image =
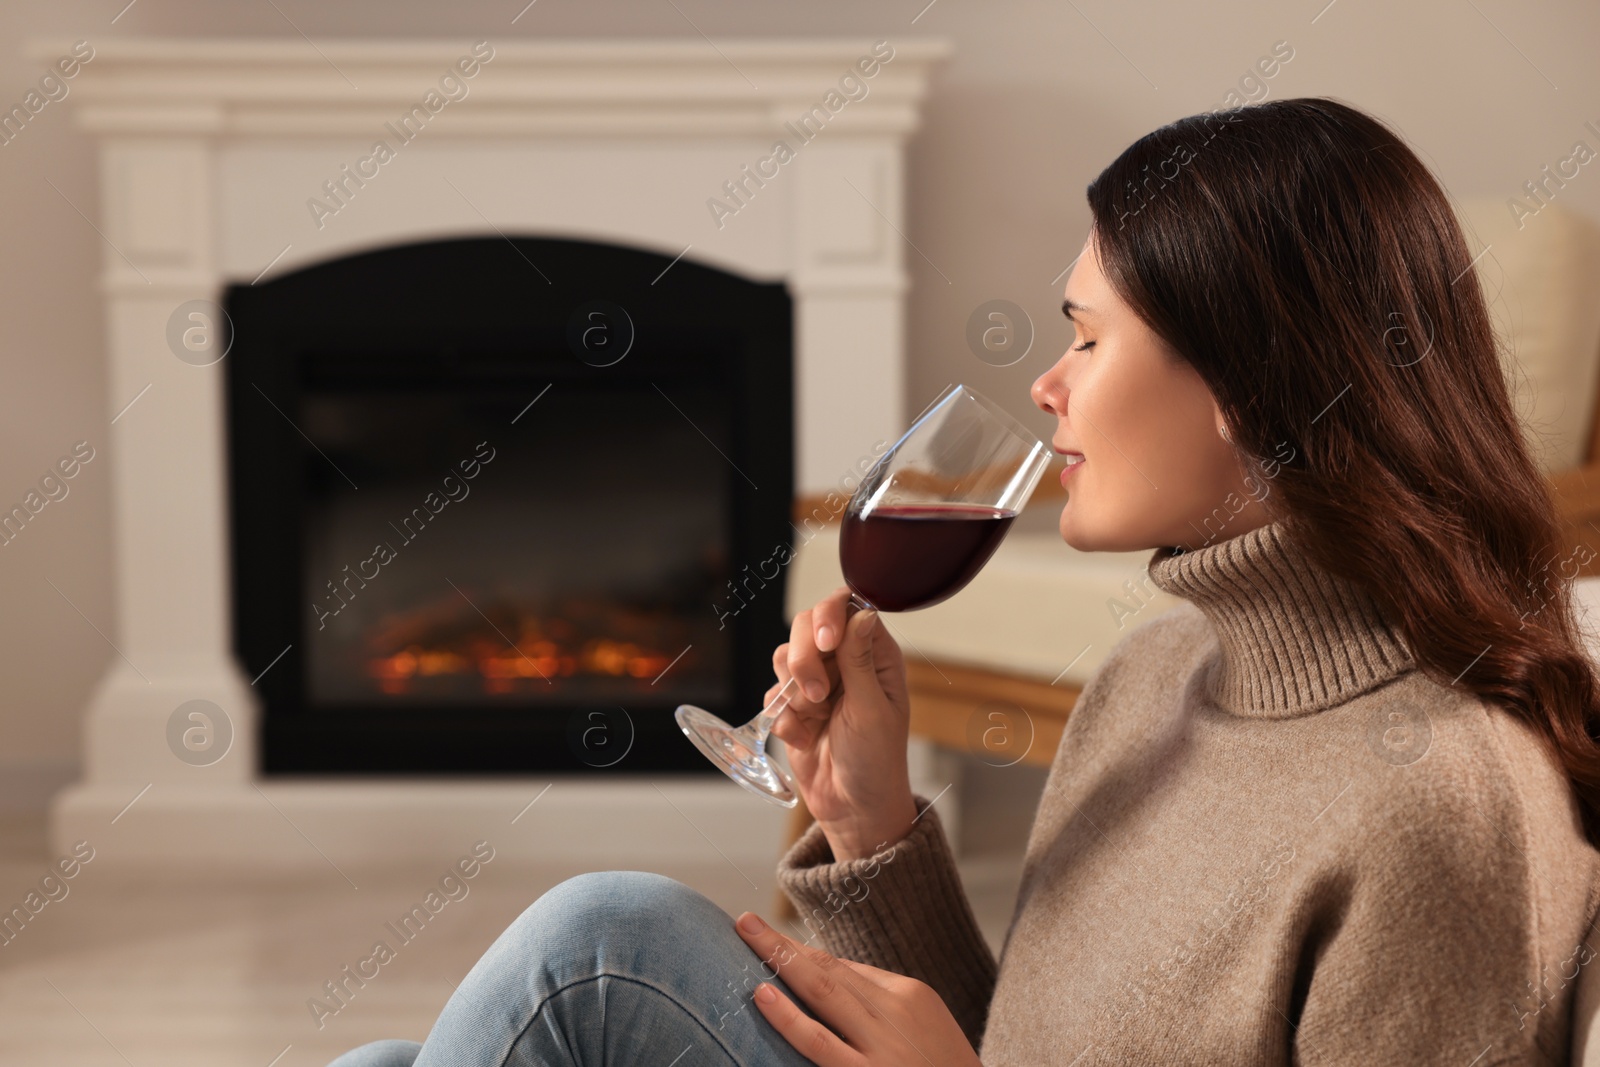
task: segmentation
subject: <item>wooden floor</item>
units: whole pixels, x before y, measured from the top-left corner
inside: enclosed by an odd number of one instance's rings
[[[384,1036],[421,1040],[455,985],[505,926],[544,890],[581,870],[518,870],[487,864],[462,900],[451,903],[335,1015],[317,1022],[306,1003],[346,965],[366,956],[388,922],[421,898],[443,870],[369,872],[355,878],[357,889],[336,874],[314,881],[222,889],[202,878],[175,876],[140,884],[113,881],[89,863],[67,884],[68,895],[45,905],[11,942],[0,947],[0,1066],[64,1067],[320,1067],[349,1048]],[[49,862],[40,820],[15,818],[0,821],[0,902],[8,911],[46,873]],[[998,947],[1013,897],[1021,855],[1009,852],[963,859],[963,876],[991,943]],[[774,886],[771,872],[739,872],[724,864],[661,871],[696,887],[733,914],[748,908],[769,915]]]

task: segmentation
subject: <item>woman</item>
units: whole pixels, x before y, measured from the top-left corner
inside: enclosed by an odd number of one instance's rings
[[[905,757],[908,715],[902,652],[871,611],[847,618],[843,588],[799,616],[774,657],[774,695],[792,676],[803,693],[776,726],[815,823],[780,862],[779,879],[827,950],[797,943],[745,915],[736,924],[697,893],[662,877],[620,871],[572,879],[543,896],[498,940],[452,998],[425,1045],[367,1046],[338,1065],[631,1062],[746,1064],[977,1064],[1108,1063],[1494,1064],[1566,1062],[1575,976],[1596,951],[1584,941],[1600,904],[1600,693],[1572,616],[1570,551],[1514,413],[1469,250],[1441,187],[1391,130],[1348,105],[1317,97],[1277,101],[1183,119],[1139,139],[1088,187],[1093,230],[1064,288],[1077,343],[1032,385],[1034,403],[1056,417],[1055,448],[1084,457],[1070,472],[1060,534],[1079,551],[1151,550],[1148,580],[1186,603],[1132,628],[1085,687],[1060,742],[1029,840],[1019,899],[998,965],[977,929],[934,808],[910,790]]]

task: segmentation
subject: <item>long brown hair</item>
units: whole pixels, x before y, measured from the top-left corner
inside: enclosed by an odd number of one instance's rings
[[[1436,179],[1391,128],[1355,108],[1329,98],[1296,97],[1182,118],[1135,141],[1087,187],[1097,253],[1111,287],[1201,376],[1220,405],[1236,449],[1260,476],[1262,456],[1293,456],[1273,469],[1264,506],[1314,562],[1372,592],[1387,609],[1424,673],[1442,685],[1461,685],[1534,725],[1574,785],[1589,840],[1600,841],[1600,684],[1582,645],[1573,609],[1570,558],[1549,484],[1533,459],[1516,416],[1491,321],[1456,214]]]

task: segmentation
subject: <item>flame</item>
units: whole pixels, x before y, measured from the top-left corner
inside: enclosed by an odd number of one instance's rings
[[[570,650],[549,635],[571,636],[573,627],[559,619],[541,627],[539,619],[524,619],[513,647],[478,632],[453,641],[447,646],[414,642],[389,655],[369,658],[365,668],[385,694],[398,695],[411,691],[417,679],[441,676],[477,676],[485,692],[495,694],[512,693],[520,682],[558,679],[581,674],[643,679],[656,677],[673,662],[673,655],[635,642],[602,637],[592,638]]]

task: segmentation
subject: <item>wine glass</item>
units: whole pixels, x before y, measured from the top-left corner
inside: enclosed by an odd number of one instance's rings
[[[997,405],[961,384],[947,386],[894,445],[872,467],[853,494],[843,518],[839,547],[843,574],[852,592],[846,614],[867,608],[893,612],[913,610],[940,603],[962,589],[992,556],[1037,484],[1050,459],[1051,449]],[[685,704],[676,708],[675,719],[690,741],[741,786],[784,807],[793,807],[798,799],[790,773],[769,757],[765,746],[774,721],[788,705],[792,676],[772,702],[751,720],[737,728],[699,707]]]

